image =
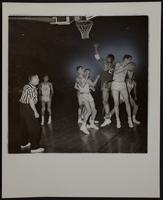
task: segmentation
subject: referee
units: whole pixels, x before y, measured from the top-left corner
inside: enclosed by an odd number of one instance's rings
[[[40,148],[41,130],[41,128],[38,120],[39,116],[35,106],[37,104],[38,100],[37,88],[36,87],[39,83],[39,78],[37,74],[33,74],[29,76],[29,83],[24,86],[20,100],[19,99],[20,105],[20,110],[21,132],[20,136],[21,146],[21,150],[28,148],[32,149],[29,151],[32,153],[39,153],[44,152],[44,148]]]

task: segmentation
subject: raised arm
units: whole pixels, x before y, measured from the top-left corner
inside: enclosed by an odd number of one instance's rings
[[[88,79],[88,83],[90,87],[95,87],[100,77],[100,75],[97,75],[96,79],[93,81],[90,79]]]
[[[99,55],[99,53],[98,49],[99,45],[98,44],[94,44],[95,55]]]
[[[100,46],[98,44],[94,44],[94,49],[95,55],[94,56],[97,61],[102,65],[104,65],[104,61],[101,57],[99,53],[98,47]]]

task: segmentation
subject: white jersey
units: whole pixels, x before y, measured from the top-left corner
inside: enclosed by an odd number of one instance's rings
[[[86,85],[85,83],[84,87],[80,87],[79,90],[80,93],[90,93],[90,88],[88,83],[86,81]]]
[[[113,75],[113,81],[122,82],[126,81],[125,80],[125,79],[127,72],[128,69],[125,67],[124,69],[124,65],[123,67],[122,63],[117,63],[114,74]],[[117,69],[117,73],[116,71]],[[118,72],[119,71],[121,72]]]

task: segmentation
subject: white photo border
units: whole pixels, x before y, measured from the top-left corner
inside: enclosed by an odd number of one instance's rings
[[[31,197],[152,197],[160,197],[159,175],[160,143],[160,68],[161,22],[161,2],[132,2],[128,3],[2,3],[2,23],[3,27],[2,40],[2,114],[2,198]],[[68,15],[111,16],[133,16],[146,15],[149,19],[149,43],[148,56],[149,60],[148,73],[148,153],[144,154],[107,154],[99,153],[87,154],[83,153],[67,154],[62,153],[28,154],[8,154],[8,17],[13,15],[28,16],[64,16]]]

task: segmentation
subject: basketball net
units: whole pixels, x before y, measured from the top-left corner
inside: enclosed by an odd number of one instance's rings
[[[93,21],[87,20],[78,20],[77,22],[76,20],[76,25],[79,31],[80,31],[81,37],[83,39],[89,39],[89,34],[93,25]]]

